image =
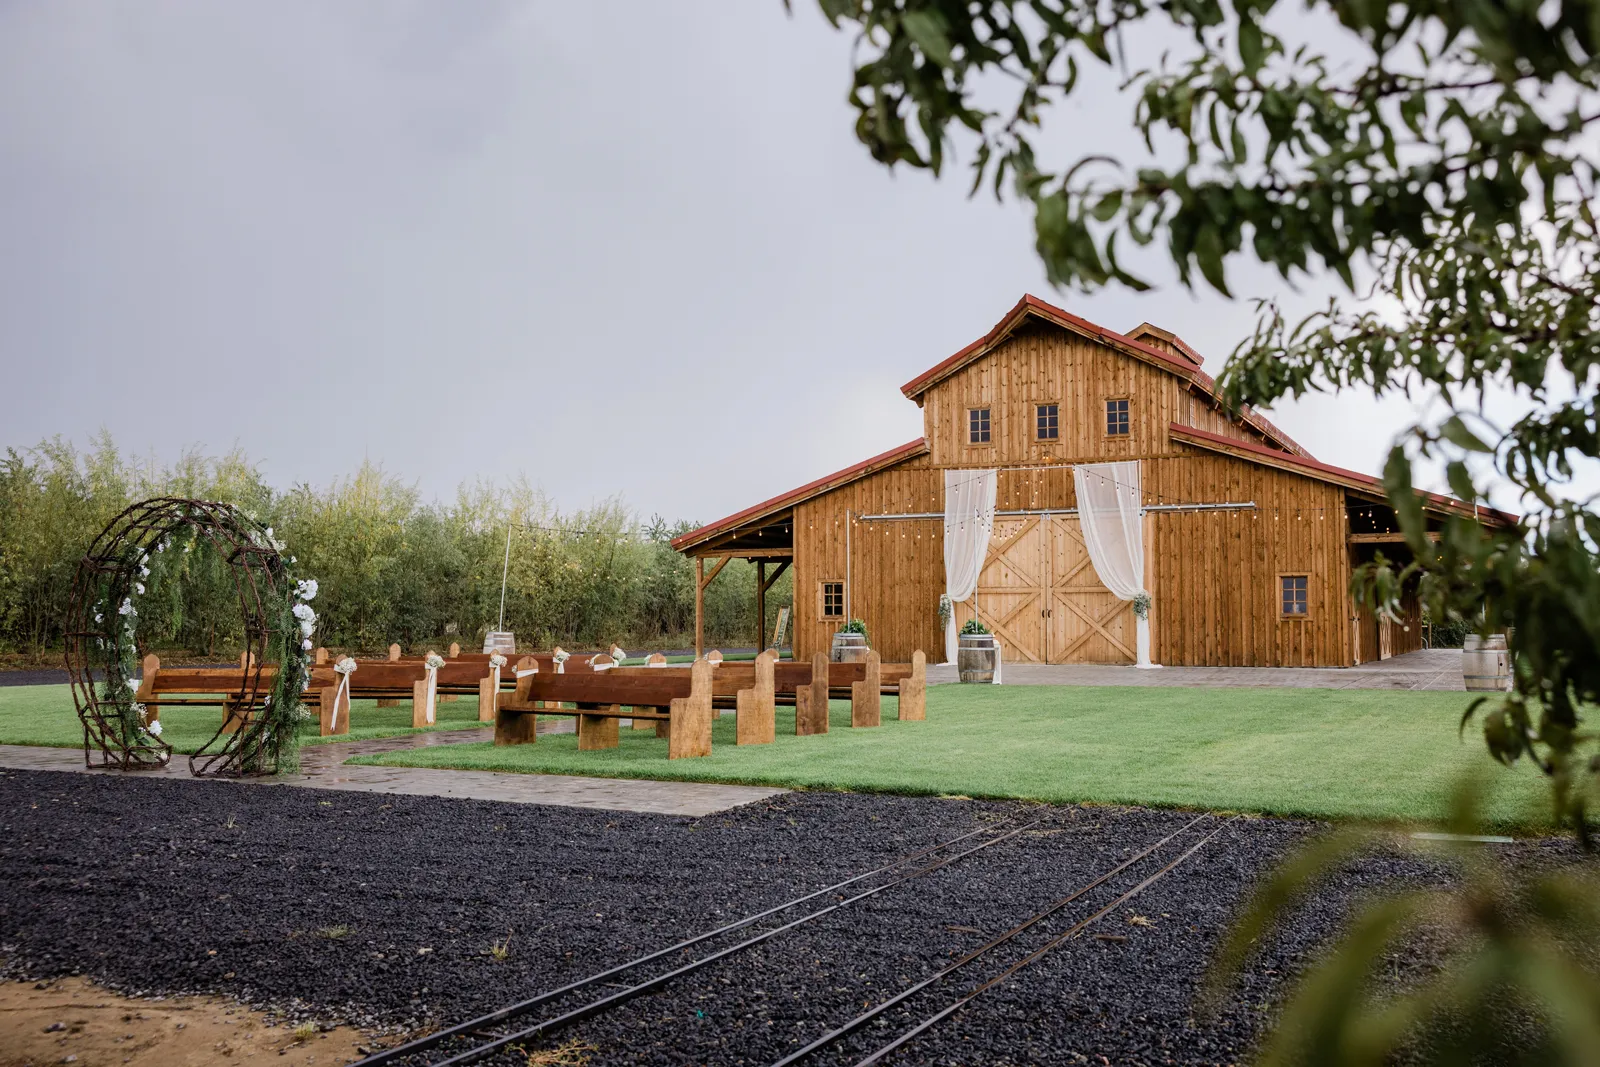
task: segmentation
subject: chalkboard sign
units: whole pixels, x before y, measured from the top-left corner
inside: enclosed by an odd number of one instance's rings
[[[775,649],[781,649],[784,643],[789,622],[791,609],[786,606],[779,609],[772,641],[769,647]]]

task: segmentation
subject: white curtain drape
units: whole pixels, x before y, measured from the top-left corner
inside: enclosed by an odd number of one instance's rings
[[[968,470],[946,469],[945,474],[944,554],[946,576],[946,593],[953,604],[967,601],[975,592],[993,528],[997,486],[997,472],[993,470]],[[953,663],[957,660],[958,640],[953,610],[944,630],[946,662]]]
[[[1141,467],[1137,460],[1074,466],[1074,478],[1080,526],[1097,578],[1119,599],[1128,601],[1148,592],[1144,589],[1145,549],[1143,540]],[[1150,642],[1148,617],[1136,617],[1136,667],[1152,668],[1149,652]]]

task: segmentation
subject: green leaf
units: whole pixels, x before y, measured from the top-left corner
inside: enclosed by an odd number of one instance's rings
[[[1490,453],[1494,450],[1470,430],[1466,426],[1459,416],[1452,416],[1440,428],[1440,434],[1451,443],[1465,450],[1480,453]]]
[[[1266,52],[1262,29],[1253,16],[1247,14],[1242,16],[1238,36],[1238,46],[1244,70],[1247,76],[1253,77],[1261,68]]]
[[[906,12],[901,19],[901,24],[905,31],[929,59],[941,66],[950,66],[952,61],[951,49],[944,20],[937,12],[926,10]]]

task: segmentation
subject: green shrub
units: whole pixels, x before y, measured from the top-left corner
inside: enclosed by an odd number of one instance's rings
[[[965,635],[986,635],[990,633],[989,629],[978,619],[975,617],[966,621],[960,629],[960,634]]]

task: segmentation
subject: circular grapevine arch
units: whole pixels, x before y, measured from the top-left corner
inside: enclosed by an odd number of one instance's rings
[[[295,760],[301,694],[309,674],[309,656],[302,646],[302,629],[297,617],[296,587],[281,546],[268,528],[225,503],[157,497],[134,504],[111,521],[93,543],[78,568],[66,626],[66,658],[76,709],[85,729],[85,765],[131,770],[164,766],[170,761],[172,747],[160,739],[161,726],[147,724],[145,709],[136,699],[138,605],[151,564],[165,552],[187,552],[206,542],[231,571],[242,615],[246,666],[229,679],[234,684],[224,697],[244,722],[231,734],[220,723],[216,734],[188,760],[195,776],[234,776],[275,773]]]

